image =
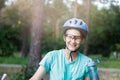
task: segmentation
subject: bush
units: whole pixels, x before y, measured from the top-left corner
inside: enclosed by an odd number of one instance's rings
[[[0,27],[0,56],[8,56],[13,55],[13,52],[19,49],[20,49],[21,43],[20,45],[21,41],[20,32],[19,31],[21,30],[17,27],[12,27],[8,25],[3,25],[5,26]]]
[[[36,69],[33,65],[25,65],[27,66],[23,66],[20,72],[15,73],[11,79],[12,80],[29,80],[31,76],[35,73]]]
[[[55,38],[54,33],[53,35],[54,32],[50,29],[46,27],[46,31],[45,29],[44,32],[42,42],[42,48],[41,46],[42,49],[41,50],[43,54],[45,54],[49,51],[63,48],[64,46],[64,41],[62,35],[58,38]]]

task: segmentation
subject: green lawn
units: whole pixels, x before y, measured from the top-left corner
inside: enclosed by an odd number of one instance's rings
[[[27,64],[28,62],[28,58],[15,57],[0,57],[0,64]]]
[[[120,61],[118,60],[119,61],[114,60],[116,61],[110,60],[106,60],[108,61],[103,61],[100,63],[96,65],[100,68],[119,68],[120,70]]]
[[[95,59],[99,58],[101,62],[97,64],[97,67],[100,68],[116,68],[120,69],[120,57],[116,58],[112,56],[113,57],[108,58],[104,58],[99,55],[95,56],[96,55],[93,55],[89,57],[91,57],[91,58],[95,60]]]

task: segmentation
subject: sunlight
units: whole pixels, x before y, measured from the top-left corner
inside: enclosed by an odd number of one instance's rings
[[[105,8],[109,9],[110,4],[117,5],[119,5],[120,7],[120,1],[118,0],[96,0],[93,4],[97,5],[98,7],[98,9]]]
[[[9,6],[10,5],[16,2],[18,0],[7,0],[5,3],[5,5]]]

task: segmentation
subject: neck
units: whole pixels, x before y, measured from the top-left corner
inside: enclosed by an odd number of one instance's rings
[[[73,61],[77,58],[78,54],[78,52],[76,51],[70,51],[70,50],[66,48],[65,51],[65,53],[67,60],[72,62]]]

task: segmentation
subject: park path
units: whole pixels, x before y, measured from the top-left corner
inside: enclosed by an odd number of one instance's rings
[[[116,69],[110,68],[106,69],[108,68],[98,68],[100,79],[101,80],[120,80],[120,69]],[[21,70],[22,66],[22,65],[8,64],[0,64],[0,76],[4,73],[8,73],[9,75],[8,76],[9,78],[10,74],[9,72],[11,71],[14,72],[17,72]],[[44,80],[49,80],[49,76],[48,72],[46,76],[45,74]],[[9,79],[8,78],[8,80],[9,80]]]

